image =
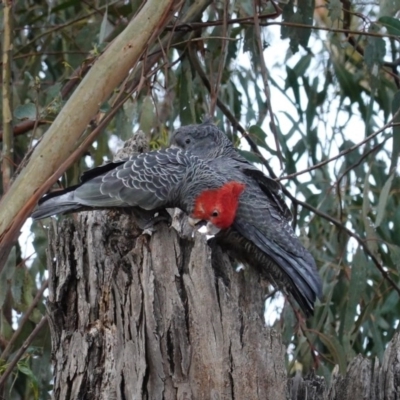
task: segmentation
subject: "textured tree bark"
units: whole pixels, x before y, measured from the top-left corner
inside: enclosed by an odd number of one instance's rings
[[[349,365],[345,376],[340,375],[334,368],[330,385],[326,385],[323,378],[316,376],[312,376],[304,380],[300,376],[289,380],[289,387],[290,399],[295,400],[394,400],[400,399],[400,335],[398,332],[394,337],[385,351],[381,365],[377,358],[374,362],[359,355],[352,360]]]
[[[346,375],[342,376],[334,370],[329,387],[321,377],[313,376],[304,379],[299,376],[287,380],[283,359],[284,348],[278,335],[263,325],[263,286],[253,271],[235,272],[228,258],[218,248],[210,249],[204,237],[198,234],[193,237],[178,218],[174,222],[177,230],[160,223],[152,236],[142,235],[131,216],[114,212],[80,213],[76,220],[67,220],[51,229],[48,257],[49,279],[49,320],[52,336],[54,367],[54,399],[168,399],[193,399],[342,400],[392,400],[400,398],[400,334],[395,336],[385,352],[382,364],[357,356],[349,365]]]
[[[51,229],[48,258],[49,278],[49,318],[52,335],[54,366],[54,399],[264,399],[282,400],[287,398],[287,382],[283,356],[284,350],[279,336],[265,327],[263,318],[264,290],[254,271],[236,272],[228,258],[217,248],[211,250],[204,237],[199,234],[183,233],[185,225],[175,220],[179,232],[161,222],[151,237],[141,234],[130,216],[114,212],[91,212],[80,214],[75,221],[67,220]]]

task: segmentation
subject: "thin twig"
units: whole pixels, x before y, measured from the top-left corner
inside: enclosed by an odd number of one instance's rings
[[[279,22],[273,21],[271,22],[260,22],[260,26],[270,26],[274,25],[283,26],[288,26],[303,29],[319,30],[338,33],[348,33],[356,35],[376,37],[387,38],[391,38],[395,40],[400,40],[396,35],[377,33],[378,32],[360,31],[356,31],[348,29],[344,29],[320,26],[289,22]],[[212,26],[218,26],[223,24],[223,20],[217,20],[215,21],[211,21],[192,23],[186,23],[175,26],[175,30],[189,32],[189,31],[200,30]],[[254,25],[254,16],[249,17],[239,18],[229,20],[227,24],[241,24]],[[276,18],[280,15],[272,14],[264,14],[258,15],[258,19],[271,19]],[[172,26],[167,26],[165,30],[172,30]]]
[[[15,355],[12,361],[8,365],[6,369],[0,378],[0,388],[2,388],[10,374],[11,374],[14,368],[25,352],[30,345],[36,337],[42,328],[46,325],[47,321],[47,316],[44,316],[31,333],[25,341],[21,347]]]
[[[34,128],[36,121],[34,120],[26,120],[18,124],[13,127],[13,133],[14,137],[17,136],[24,134],[28,132]],[[36,123],[38,123],[38,125],[50,124],[52,122],[44,120],[40,120]],[[0,141],[4,140],[3,139],[3,132],[4,131],[0,130]]]
[[[355,150],[369,141],[387,129],[396,126],[400,125],[400,123],[393,122],[394,119],[400,111],[400,109],[391,120],[381,128],[367,137],[362,141],[355,145],[347,149],[340,152],[336,155],[321,162],[301,171],[288,175],[286,175],[277,179],[279,181],[291,179],[298,176],[311,171],[317,169]]]
[[[262,79],[264,87],[264,91],[266,98],[267,107],[270,117],[270,128],[273,134],[277,153],[280,165],[280,169],[283,169],[283,159],[278,136],[277,128],[275,122],[275,117],[272,109],[271,96],[268,79],[268,71],[265,62],[263,52],[263,48],[261,40],[261,32],[259,20],[257,10],[257,6],[255,1],[254,4],[254,22],[255,34],[258,47]]]
[[[38,303],[41,299],[44,292],[48,286],[48,282],[47,280],[43,282],[41,287],[38,291],[35,297],[23,316],[20,321],[17,329],[12,336],[8,343],[6,347],[0,356],[0,359],[5,360],[7,359],[14,344],[17,339],[21,333],[32,312],[35,308]]]
[[[400,290],[399,286],[395,283],[383,266],[376,257],[370,250],[367,245],[367,241],[363,239],[358,235],[354,232],[347,228],[342,222],[319,210],[307,203],[297,199],[284,187],[282,187],[283,193],[291,199],[291,200],[313,212],[315,214],[325,219],[333,224],[345,232],[350,236],[353,237],[364,250],[364,251],[372,260],[382,275],[392,286],[395,291],[400,295]]]
[[[340,209],[339,216],[340,221],[342,221],[343,213],[342,202],[340,188],[340,184],[342,179],[352,170],[361,164],[362,161],[372,153],[376,151],[383,146],[387,139],[390,139],[388,138],[383,141],[383,142],[378,144],[363,154],[359,159],[359,160],[347,168],[340,176],[337,180],[335,185],[336,187],[337,194],[339,201],[338,201]]]
[[[211,117],[215,114],[215,110],[220,87],[225,64],[228,46],[228,40],[221,40],[221,44],[220,61],[218,68],[217,76],[214,85],[212,85],[211,90],[212,90],[211,95],[209,113]],[[223,29],[221,37],[227,38],[228,28],[228,23],[227,23],[229,15],[229,0],[224,0],[223,19],[224,23],[222,24]],[[212,75],[210,73],[210,78]],[[211,65],[212,67],[212,60]]]

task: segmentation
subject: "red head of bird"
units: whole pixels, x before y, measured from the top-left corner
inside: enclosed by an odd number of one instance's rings
[[[191,217],[196,219],[209,221],[219,229],[226,229],[231,226],[235,218],[239,202],[239,197],[245,188],[245,184],[233,181],[231,181],[216,189],[204,190],[196,199],[194,208]]]

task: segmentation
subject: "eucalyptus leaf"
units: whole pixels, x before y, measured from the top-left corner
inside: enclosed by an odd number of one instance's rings
[[[390,35],[400,36],[400,22],[398,18],[396,18],[389,16],[383,16],[378,20],[382,25],[386,27]]]
[[[31,103],[26,103],[28,104],[24,104],[17,106],[17,107],[14,111],[14,117],[20,120],[26,120],[26,119],[34,121],[37,117],[37,112],[35,104]]]
[[[393,171],[385,183],[380,194],[379,199],[377,210],[377,214],[375,222],[375,226],[378,227],[381,223],[384,217],[386,209],[386,207],[389,195],[393,180],[394,176],[394,171]]]

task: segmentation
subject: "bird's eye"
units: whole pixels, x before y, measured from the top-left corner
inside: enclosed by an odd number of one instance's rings
[[[218,217],[219,216],[219,212],[216,210],[214,210],[211,215],[213,217]]]
[[[191,141],[190,138],[187,138],[185,141],[186,144],[190,144]]]

